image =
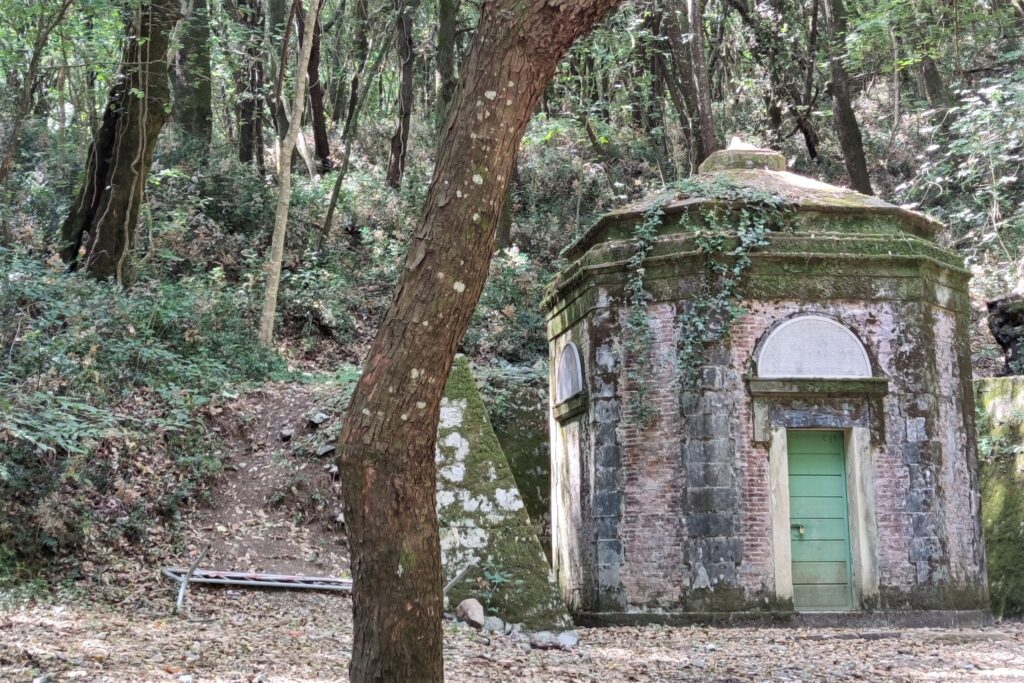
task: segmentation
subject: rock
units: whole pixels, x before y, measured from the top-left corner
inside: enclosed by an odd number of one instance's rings
[[[569,650],[575,647],[579,644],[579,637],[575,630],[567,630],[558,635],[557,640],[562,650]]]
[[[569,630],[558,634],[548,631],[539,631],[532,634],[529,641],[531,647],[535,649],[547,650],[554,649],[569,650],[577,646],[579,642],[578,634],[573,630]]]
[[[323,445],[318,449],[317,454],[318,457],[324,457],[333,454],[335,450],[335,446],[333,443],[329,443]]]
[[[492,632],[500,634],[504,634],[505,630],[505,623],[499,617],[493,616],[487,616],[484,621],[483,628],[484,632]]]
[[[53,674],[43,674],[32,679],[32,683],[51,683],[54,679]]]
[[[1024,374],[1024,296],[1018,295],[1012,295],[987,301],[989,330],[1003,351],[1005,360],[1002,375]]]
[[[292,428],[282,428],[279,434],[280,440],[284,442],[290,441],[295,434],[295,430]]]
[[[485,622],[485,615],[484,608],[477,599],[469,598],[462,601],[456,609],[456,617],[460,620],[476,628],[481,628]]]
[[[181,674],[178,678],[178,683],[193,683],[193,676],[189,674]]]
[[[330,419],[330,416],[321,411],[318,411],[312,416],[308,419],[308,425],[312,428],[316,429]]]

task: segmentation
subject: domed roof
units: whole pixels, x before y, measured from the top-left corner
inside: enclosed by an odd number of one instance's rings
[[[562,253],[570,259],[577,258],[591,246],[603,240],[607,226],[634,219],[641,219],[651,208],[660,207],[665,216],[682,213],[693,208],[714,204],[735,203],[715,196],[715,188],[730,189],[729,195],[743,194],[745,190],[771,197],[796,211],[829,214],[893,216],[904,231],[931,240],[941,223],[922,214],[895,205],[878,198],[786,171],[786,162],[781,154],[773,150],[756,148],[734,140],[729,148],[712,153],[700,166],[698,175],[689,183],[696,189],[688,191],[673,189],[663,190],[609,212],[599,219]]]

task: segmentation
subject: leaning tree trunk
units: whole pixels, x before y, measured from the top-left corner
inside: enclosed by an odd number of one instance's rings
[[[291,163],[281,163],[278,175],[278,194],[271,248],[266,267],[267,281],[258,336],[260,343],[268,347],[272,345],[277,302],[291,194]],[[300,124],[305,104],[306,77],[313,41],[305,41],[302,45],[296,70],[294,97],[291,110],[291,125],[280,147],[281,159],[290,159],[301,130]],[[304,31],[307,36],[312,34],[313,26],[319,16],[320,0],[313,0],[304,22]]]
[[[184,22],[180,36],[181,44],[172,64],[173,107],[172,118],[177,129],[183,135],[188,152],[197,152],[202,160],[206,159],[212,137],[213,118],[212,107],[212,87],[210,41],[210,18],[207,0],[192,0],[191,12]]]
[[[492,253],[496,225],[515,161],[517,146],[550,78],[571,44],[606,16],[619,0],[496,0],[483,3],[480,19],[443,134],[420,225],[415,231],[399,284],[366,359],[364,371],[351,400],[338,445],[346,522],[352,555],[354,632],[350,677],[352,681],[441,681],[443,677],[442,642],[442,580],[436,508],[434,451],[442,393],[453,359],[483,288]]]
[[[830,89],[833,102],[833,113],[834,123],[842,154],[852,188],[865,194],[872,195],[873,191],[869,176],[861,132],[852,106],[848,83],[849,77],[844,66],[845,44],[847,25],[845,9],[843,0],[827,0],[825,7],[827,12],[830,52]]]
[[[415,48],[412,34],[414,17],[419,0],[394,0],[397,17],[395,32],[396,49],[400,63],[400,82],[397,106],[398,114],[398,123],[392,136],[386,182],[392,189],[399,189],[406,164],[407,150],[412,110],[414,105],[414,66]]]
[[[126,24],[127,42],[118,79],[111,91],[101,124],[90,147],[84,183],[62,227],[62,258],[73,268],[81,267],[97,278],[115,277],[119,284],[130,280],[130,258],[146,181],[158,135],[164,124],[170,103],[168,50],[171,31],[179,18],[181,4],[176,0],[150,0],[135,9]]]

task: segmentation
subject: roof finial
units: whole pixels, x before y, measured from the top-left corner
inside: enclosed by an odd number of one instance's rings
[[[760,149],[755,146],[748,143],[743,142],[739,136],[733,136],[727,149],[732,150],[755,150]]]

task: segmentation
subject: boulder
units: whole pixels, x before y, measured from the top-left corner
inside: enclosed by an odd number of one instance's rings
[[[486,620],[483,606],[479,601],[473,598],[467,598],[461,602],[456,609],[456,618],[465,623],[476,628],[480,628],[484,626]]]
[[[1002,375],[1024,375],[1024,295],[1012,295],[991,300],[987,302],[989,328],[994,338],[1003,351],[1005,360]]]

